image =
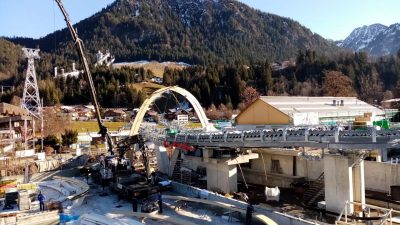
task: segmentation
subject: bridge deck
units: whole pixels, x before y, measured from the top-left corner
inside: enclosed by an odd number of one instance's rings
[[[374,129],[357,131],[349,130],[303,130],[280,130],[276,131],[256,130],[217,132],[187,133],[181,133],[166,136],[166,141],[171,142],[208,147],[229,147],[233,148],[240,147],[258,148],[267,147],[310,147],[319,148],[340,149],[344,150],[365,149],[371,150],[387,148],[397,146],[400,141],[400,130],[383,130],[379,131]]]

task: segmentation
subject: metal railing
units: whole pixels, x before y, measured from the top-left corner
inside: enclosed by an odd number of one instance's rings
[[[388,224],[392,225],[392,213],[400,214],[400,211],[385,208],[367,204],[363,204],[358,202],[352,202],[346,201],[344,207],[341,212],[339,216],[335,222],[336,225],[345,224],[360,224],[360,222],[364,222],[365,224],[369,224],[369,222],[375,221],[380,223],[378,224]],[[362,217],[355,215],[354,211],[355,205],[361,208]]]
[[[188,132],[175,134],[169,134],[166,136],[166,140],[172,142],[181,142],[201,145],[203,143],[217,143],[236,142],[240,143],[249,142],[314,142],[320,143],[324,142],[329,143],[378,143],[387,143],[388,141],[396,139],[400,137],[400,129],[381,130],[377,130],[373,128],[366,130],[341,130],[337,128],[333,130],[290,129],[268,130],[255,130],[233,131],[208,132],[192,133]]]

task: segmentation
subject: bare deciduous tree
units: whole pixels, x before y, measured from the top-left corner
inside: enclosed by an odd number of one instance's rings
[[[62,114],[57,107],[49,107],[51,108],[47,108],[43,111],[44,117],[44,137],[48,136],[49,135],[54,135],[60,137],[62,133],[63,134],[66,129],[70,129],[71,127],[71,119],[66,116],[61,116]]]
[[[241,97],[241,101],[246,107],[259,98],[260,94],[256,89],[250,86],[247,86],[243,91],[240,96]]]
[[[335,96],[348,97],[352,97],[357,95],[353,88],[352,81],[350,78],[342,74],[341,72],[337,71],[327,71],[325,74],[325,78],[323,84],[323,94],[326,96],[332,96],[337,97]]]

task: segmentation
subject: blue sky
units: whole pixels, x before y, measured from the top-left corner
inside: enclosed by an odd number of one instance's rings
[[[257,9],[293,19],[317,33],[326,38],[337,40],[343,39],[349,35],[355,28],[365,25],[370,25],[376,23],[380,23],[388,26],[394,23],[400,23],[400,0],[310,0],[240,0],[243,2]]]
[[[293,19],[317,33],[326,38],[337,40],[345,38],[355,28],[364,25],[369,25],[375,23],[380,23],[387,25],[400,22],[400,0],[383,0],[379,1],[365,0],[291,0],[240,0],[243,2],[264,12],[268,12]],[[11,36],[40,37],[64,27],[65,23],[57,6],[52,0],[0,0],[0,36]],[[63,0],[73,24],[91,15],[105,7],[115,0]]]
[[[66,27],[63,17],[55,1],[51,0],[0,0],[0,36],[12,36],[35,37],[35,38],[44,36],[56,30]],[[94,14],[115,0],[62,0],[63,3],[71,19],[72,23],[75,23]]]

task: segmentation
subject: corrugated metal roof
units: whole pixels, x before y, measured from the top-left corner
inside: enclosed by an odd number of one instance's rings
[[[296,113],[317,112],[321,115],[326,116],[349,115],[361,115],[365,112],[370,112],[376,115],[384,115],[384,111],[365,102],[360,100],[355,97],[315,97],[293,96],[261,96],[260,99],[268,104],[289,115]]]

